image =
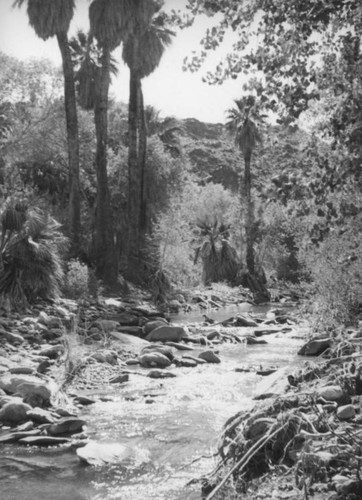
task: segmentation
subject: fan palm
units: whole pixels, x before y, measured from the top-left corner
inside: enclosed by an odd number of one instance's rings
[[[75,6],[75,0],[15,0],[14,6],[20,7],[27,2],[27,12],[30,24],[38,36],[44,40],[56,36],[62,59],[64,82],[64,97],[66,120],[69,166],[69,187],[70,191],[69,202],[69,209],[71,232],[74,250],[79,249],[80,221],[80,194],[79,171],[79,150],[78,123],[76,107],[76,98],[74,84],[74,74],[67,34],[69,29],[70,22],[73,17]]]
[[[245,228],[246,238],[246,264],[248,272],[253,275],[255,271],[255,266],[253,225],[254,221],[253,205],[251,195],[251,160],[253,152],[258,142],[261,142],[261,137],[256,122],[258,118],[255,112],[255,100],[253,96],[249,96],[235,101],[236,107],[228,110],[226,128],[234,137],[236,146],[239,148],[243,155],[244,161],[244,192],[241,192],[242,199],[246,200],[247,211]]]
[[[145,183],[147,138],[147,131],[142,86],[142,79],[150,75],[157,67],[167,46],[171,44],[173,32],[163,26],[163,17],[162,13],[155,17],[150,17],[148,25],[136,24],[136,29],[125,39],[123,49],[123,58],[130,70],[129,124],[129,156],[128,160],[129,168],[129,234],[128,263],[130,274],[140,270],[140,250],[143,246],[146,222]],[[155,2],[155,14],[161,6]]]
[[[235,280],[240,266],[238,257],[235,249],[230,244],[228,240],[230,235],[230,225],[224,225],[216,220],[211,221],[207,217],[205,220],[196,222],[200,233],[201,244],[197,247],[194,261],[195,265],[201,256],[203,267],[203,283],[226,281],[231,282]]]
[[[11,304],[16,307],[24,306],[28,301],[32,301],[38,298],[48,299],[57,298],[63,279],[63,270],[61,254],[66,248],[67,240],[59,230],[60,225],[46,213],[34,208],[30,209],[26,203],[12,200],[8,200],[4,206],[0,215],[1,232],[0,247],[0,297],[9,299]]]

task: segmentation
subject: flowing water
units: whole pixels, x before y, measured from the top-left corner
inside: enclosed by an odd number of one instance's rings
[[[99,401],[83,410],[82,416],[88,422],[87,433],[91,439],[98,442],[124,445],[128,451],[126,458],[118,465],[90,466],[83,465],[73,451],[64,451],[57,449],[27,449],[10,446],[3,447],[0,458],[0,499],[5,500],[149,500],[200,500],[200,485],[187,485],[191,480],[211,471],[216,460],[212,455],[217,449],[217,439],[226,420],[239,411],[252,406],[252,398],[256,388],[262,377],[250,372],[235,372],[235,368],[247,364],[268,366],[272,363],[281,367],[296,362],[296,353],[300,340],[288,338],[287,343],[282,334],[267,337],[268,345],[247,346],[243,344],[223,344],[218,348],[222,362],[217,365],[200,365],[196,368],[175,368],[176,378],[158,380],[139,375],[142,370],[138,367],[130,377],[130,381],[121,388],[106,386],[91,394],[111,401]],[[222,311],[221,315],[228,316],[229,311]],[[256,313],[265,312],[257,309]]]

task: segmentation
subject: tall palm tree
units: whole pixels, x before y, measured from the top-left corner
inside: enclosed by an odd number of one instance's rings
[[[38,36],[44,40],[56,36],[62,59],[64,82],[64,97],[66,121],[69,165],[69,188],[70,192],[69,199],[70,232],[74,251],[79,250],[81,225],[80,218],[80,194],[79,171],[79,149],[78,122],[76,106],[76,98],[74,84],[74,75],[67,33],[74,14],[75,4],[75,0],[15,0],[14,6],[20,7],[27,2],[27,12],[30,24]]]
[[[129,173],[129,206],[128,210],[129,222],[128,258],[128,269],[132,276],[138,275],[141,268],[141,251],[144,241],[146,222],[145,183],[147,140],[147,131],[142,86],[142,79],[150,75],[157,67],[167,46],[171,44],[173,32],[164,27],[164,18],[161,12],[157,17],[150,16],[148,24],[137,23],[133,32],[125,39],[123,49],[123,58],[130,70],[129,122],[129,155],[128,159]],[[161,6],[160,2],[154,2],[154,15],[158,12]]]
[[[254,275],[255,271],[254,238],[253,230],[254,218],[253,202],[251,196],[251,159],[257,143],[261,141],[261,137],[256,123],[258,119],[255,108],[255,98],[252,96],[248,96],[241,99],[235,100],[235,107],[228,110],[226,128],[234,137],[236,146],[239,148],[243,155],[244,161],[244,189],[241,188],[241,198],[246,200],[246,221],[245,225],[246,241],[246,263],[247,269],[250,275]]]
[[[115,285],[117,278],[117,257],[115,253],[114,234],[111,215],[110,196],[108,183],[107,162],[108,130],[108,100],[111,70],[114,69],[111,53],[120,43],[130,27],[130,0],[110,0],[106,3],[102,0],[93,0],[89,8],[90,32],[87,42],[86,56],[80,69],[81,83],[87,89],[82,95],[88,100],[87,105],[94,107],[94,115],[97,145],[96,150],[97,204],[95,220],[95,250],[97,273],[108,285]],[[93,37],[97,40],[99,52],[96,56],[97,61],[92,60],[90,49]]]
[[[114,237],[111,217],[110,198],[108,185],[107,162],[108,126],[107,127],[108,93],[111,74],[117,74],[117,67],[115,61],[110,54],[107,43],[102,46],[94,39],[92,29],[88,35],[79,30],[77,35],[70,40],[70,44],[75,71],[76,88],[80,105],[85,109],[94,111],[95,126],[97,143],[96,155],[97,197],[95,220],[94,252],[98,277],[109,285],[113,285],[117,278],[117,265],[114,244]],[[96,31],[104,21],[101,16],[108,11],[99,10],[100,2],[93,2],[90,7],[91,26]],[[96,28],[94,23],[98,23]]]

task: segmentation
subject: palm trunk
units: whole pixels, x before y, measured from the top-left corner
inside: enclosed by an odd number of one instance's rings
[[[244,156],[245,166],[245,187],[246,211],[246,222],[245,226],[246,238],[246,264],[248,272],[252,275],[254,274],[255,268],[254,249],[253,245],[254,241],[253,226],[254,217],[253,210],[253,204],[251,198],[251,170],[250,166],[251,162],[251,154],[249,154]]]
[[[140,81],[139,94],[139,116],[140,130],[139,153],[139,159],[141,166],[141,192],[140,215],[140,232],[141,246],[144,245],[146,232],[149,230],[147,216],[147,127],[146,122],[142,87]]]
[[[74,72],[71,58],[71,54],[66,33],[57,33],[57,39],[61,54],[62,60],[64,79],[64,96],[67,136],[69,171],[69,209],[70,231],[72,246],[72,252],[76,254],[79,250],[80,246],[80,232],[81,228],[80,215],[80,193],[79,170],[79,147],[78,124],[75,89],[74,84]]]
[[[139,94],[141,81],[137,73],[131,69],[130,74],[129,122],[129,153],[128,157],[129,177],[128,216],[129,232],[127,257],[128,255],[128,261],[127,268],[129,278],[137,280],[140,274],[140,232],[141,210],[142,188],[142,168],[139,156],[140,148]]]
[[[97,76],[96,93],[96,99],[94,111],[97,146],[96,153],[97,198],[97,203],[95,221],[95,248],[97,272],[97,276],[103,280],[106,284],[111,286],[115,284],[117,280],[117,265],[116,261],[111,216],[110,198],[108,185],[107,164],[107,150],[108,128],[107,111],[108,113],[108,96],[110,80],[110,51],[104,47],[102,57],[102,64]]]

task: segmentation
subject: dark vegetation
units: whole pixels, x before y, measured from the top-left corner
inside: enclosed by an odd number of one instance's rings
[[[70,287],[69,267],[83,275],[85,286],[90,275],[109,290],[119,290],[125,279],[150,288],[156,283],[158,300],[178,289],[216,280],[250,287],[260,301],[271,298],[267,290],[279,280],[290,282],[301,291],[313,292],[322,327],[353,320],[362,302],[360,269],[362,93],[361,8],[357,0],[298,4],[261,0],[243,5],[231,0],[222,2],[188,1],[188,16],[162,11],[162,2],[140,0],[111,2],[92,1],[89,6],[90,30],[71,39],[68,28],[76,7],[72,0],[48,2],[17,0],[16,6],[26,5],[30,24],[41,39],[56,37],[62,57],[62,69],[53,68],[45,61],[20,62],[1,53],[0,122],[0,156],[2,201],[1,288],[3,300],[17,305],[41,297],[53,297]],[[216,14],[215,27],[204,36],[201,54],[185,61],[185,69],[199,70],[209,50],[221,44],[226,30],[234,30],[237,39],[229,57],[203,79],[216,84],[243,71],[249,78],[233,108],[226,111],[226,124],[205,124],[192,119],[182,121],[165,117],[144,102],[141,80],[155,70],[179,28],[184,28],[205,11],[209,16]],[[111,53],[121,44],[124,60],[130,69],[130,101],[128,107],[109,98],[109,84],[118,67]],[[34,256],[45,280],[32,290],[26,259]],[[249,45],[250,36],[258,36],[258,46]]]

